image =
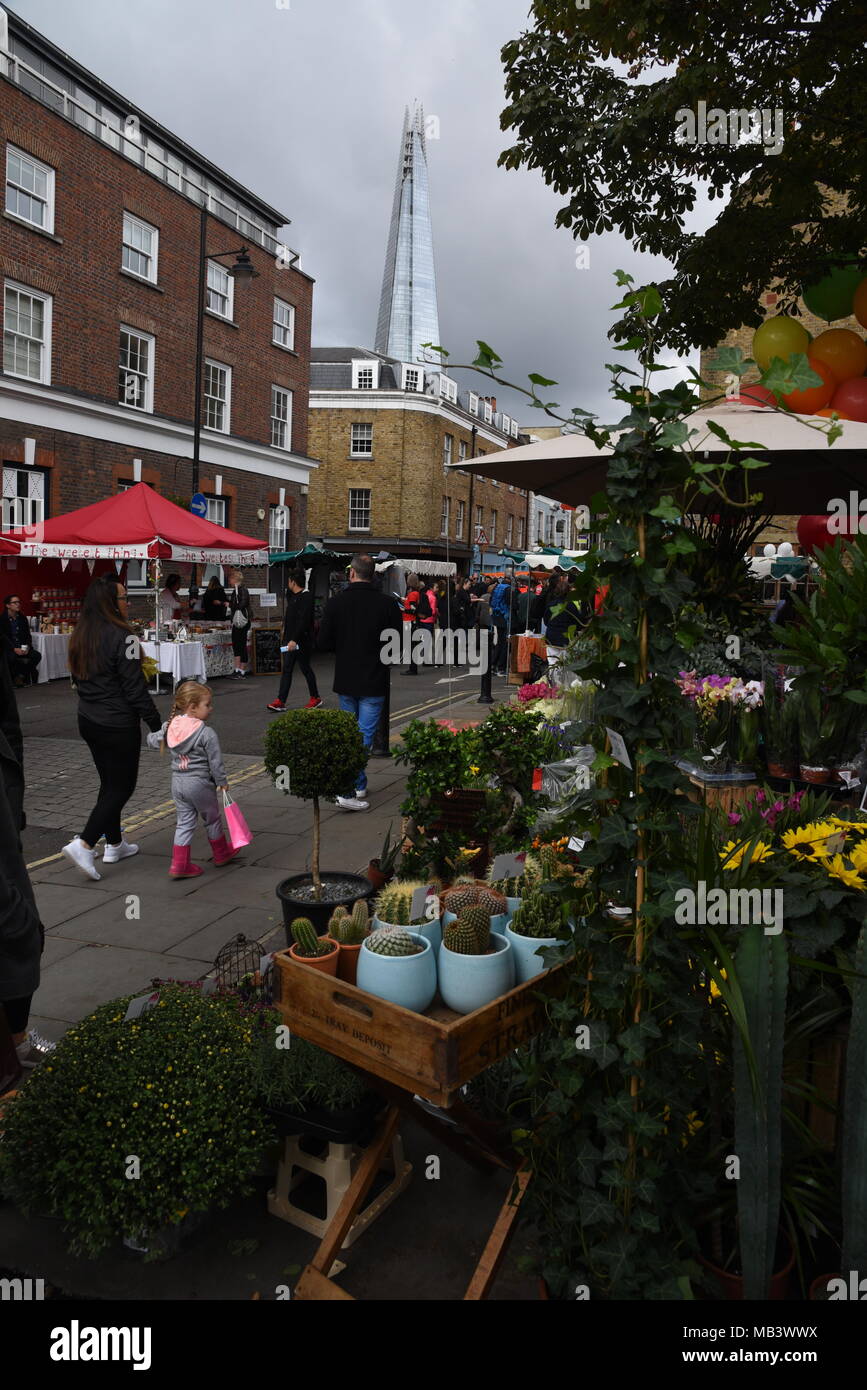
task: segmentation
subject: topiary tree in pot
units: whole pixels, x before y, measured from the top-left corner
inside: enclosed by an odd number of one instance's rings
[[[346,881],[346,894],[324,891],[320,872],[321,804],[351,791],[368,760],[358,725],[353,716],[343,711],[321,710],[314,712],[300,710],[288,712],[275,720],[266,731],[264,763],[277,788],[286,794],[313,802],[313,825],[310,874],[287,879],[278,887],[288,931],[293,916],[309,916],[320,933],[325,931],[329,917],[339,902],[349,904],[371,895],[374,886],[366,879],[352,874],[330,875]],[[297,912],[291,909],[286,898],[297,899]]]

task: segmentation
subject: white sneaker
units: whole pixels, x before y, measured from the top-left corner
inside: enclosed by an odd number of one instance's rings
[[[336,801],[338,806],[345,810],[352,811],[365,811],[369,809],[369,803],[361,798],[357,796],[351,798],[337,796]]]
[[[86,847],[80,837],[75,837],[71,842],[63,847],[61,852],[77,866],[87,876],[93,880],[98,881],[101,877],[94,864],[94,850]]]
[[[129,843],[122,839],[121,843],[117,845],[106,844],[103,856],[103,862],[106,864],[112,864],[138,853],[139,849],[138,845]]]
[[[21,1066],[26,1070],[32,1070],[56,1049],[56,1044],[40,1035],[35,1029],[30,1029],[23,1043],[16,1044],[16,1052]]]

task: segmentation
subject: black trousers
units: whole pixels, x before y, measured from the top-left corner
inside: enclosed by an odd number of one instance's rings
[[[315,674],[311,665],[309,649],[300,648],[284,653],[282,659],[282,672],[278,698],[281,704],[285,704],[290,689],[296,661],[307,683],[309,692],[311,698],[320,698]]]
[[[141,745],[140,726],[116,728],[98,724],[79,714],[79,731],[89,748],[100,779],[99,796],[80,837],[92,848],[103,834],[107,844],[119,844],[122,839],[120,815],[136,788]]]
[[[508,625],[502,617],[494,617],[494,626],[497,636],[497,643],[493,651],[493,661],[495,674],[505,674],[507,669],[508,651]]]
[[[26,656],[18,656],[14,651],[10,651],[8,655],[10,669],[13,680],[22,679],[25,684],[36,684],[38,680],[38,668],[42,659],[42,654],[31,647]]]
[[[5,1000],[0,1006],[4,1010],[10,1033],[15,1034],[25,1031],[28,1022],[33,994],[25,997],[13,1000]]]

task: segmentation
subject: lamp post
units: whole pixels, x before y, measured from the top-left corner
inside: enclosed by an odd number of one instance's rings
[[[203,206],[200,217],[200,247],[198,289],[195,379],[194,430],[192,472],[192,494],[198,493],[199,487],[201,420],[203,385],[203,345],[207,268],[208,260],[217,260],[232,255],[236,256],[236,262],[227,273],[238,287],[246,287],[259,274],[252,265],[246,244],[236,249],[217,252],[207,252],[206,245],[208,210]]]

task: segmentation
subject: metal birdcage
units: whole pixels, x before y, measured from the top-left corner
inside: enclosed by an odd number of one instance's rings
[[[270,1003],[273,969],[269,962],[263,971],[262,962],[268,953],[264,945],[258,941],[248,939],[243,933],[239,933],[222,947],[218,953],[213,965],[217,988],[232,991],[249,1000],[258,1000]]]

